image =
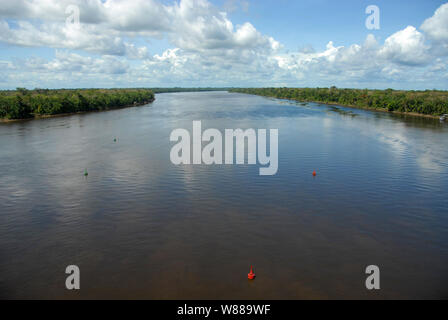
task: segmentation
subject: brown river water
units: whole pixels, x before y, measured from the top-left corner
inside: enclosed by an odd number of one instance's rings
[[[448,298],[448,125],[436,120],[387,114],[311,103],[306,105],[286,101],[226,92],[157,94],[154,104],[112,111],[20,122],[0,124],[0,298],[89,299],[103,298],[138,299],[333,299]],[[259,166],[239,165],[173,165],[170,161],[170,133],[177,128],[191,129],[193,120],[201,120],[203,128],[232,129],[279,129],[279,170],[275,176],[259,176]],[[79,266],[81,273],[81,290],[71,292],[65,288],[65,267],[73,264]],[[376,264],[381,270],[381,290],[369,292],[365,286],[365,267]],[[253,282],[247,280],[250,265],[254,266],[257,277]]]

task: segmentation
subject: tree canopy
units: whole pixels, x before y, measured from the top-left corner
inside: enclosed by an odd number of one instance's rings
[[[448,92],[435,90],[417,91],[405,91],[388,89],[384,90],[352,89],[339,89],[334,86],[330,88],[258,88],[232,89],[229,91],[272,97],[282,99],[288,99],[306,102],[314,102],[334,104],[395,112],[414,113],[438,116],[444,114],[448,114]]]
[[[70,113],[105,110],[134,105],[141,105],[154,101],[154,94],[152,90],[146,89],[63,89],[56,90],[42,89],[29,90],[22,88],[17,88],[17,90],[7,91],[0,91],[0,118],[13,119],[22,119],[31,118],[40,115],[52,115],[66,113]]]

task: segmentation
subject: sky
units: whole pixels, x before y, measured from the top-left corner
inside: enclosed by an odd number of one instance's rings
[[[330,1],[326,0],[55,0],[0,0],[0,89],[30,88],[190,87],[329,87],[426,90],[431,89],[448,90],[448,3],[444,1],[426,0],[368,0]],[[372,5],[376,6],[375,11],[365,9]]]

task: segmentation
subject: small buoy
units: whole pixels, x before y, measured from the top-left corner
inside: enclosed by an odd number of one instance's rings
[[[255,279],[256,276],[253,272],[253,268],[251,265],[250,272],[248,275],[248,279],[251,280]]]
[[[85,168],[84,176],[88,176],[87,168],[86,170]]]
[[[114,138],[114,142],[118,141],[116,140],[118,139]]]
[[[313,170],[313,176],[315,177],[317,175],[315,170],[314,172]]]

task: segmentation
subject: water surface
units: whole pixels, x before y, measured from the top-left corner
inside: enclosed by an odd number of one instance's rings
[[[0,298],[7,298],[267,299],[402,298],[448,298],[448,126],[436,120],[402,116],[311,103],[306,105],[286,101],[226,92],[158,94],[154,103],[141,107],[30,121],[0,124]],[[258,176],[259,166],[173,166],[169,160],[171,131],[177,128],[192,129],[192,120],[201,120],[203,129],[279,129],[279,172],[273,177]],[[65,267],[72,263],[81,268],[81,290],[76,292],[65,290]],[[365,268],[373,263],[381,269],[381,291],[370,292],[365,289]],[[247,275],[250,264],[255,265],[256,281],[248,282]]]

